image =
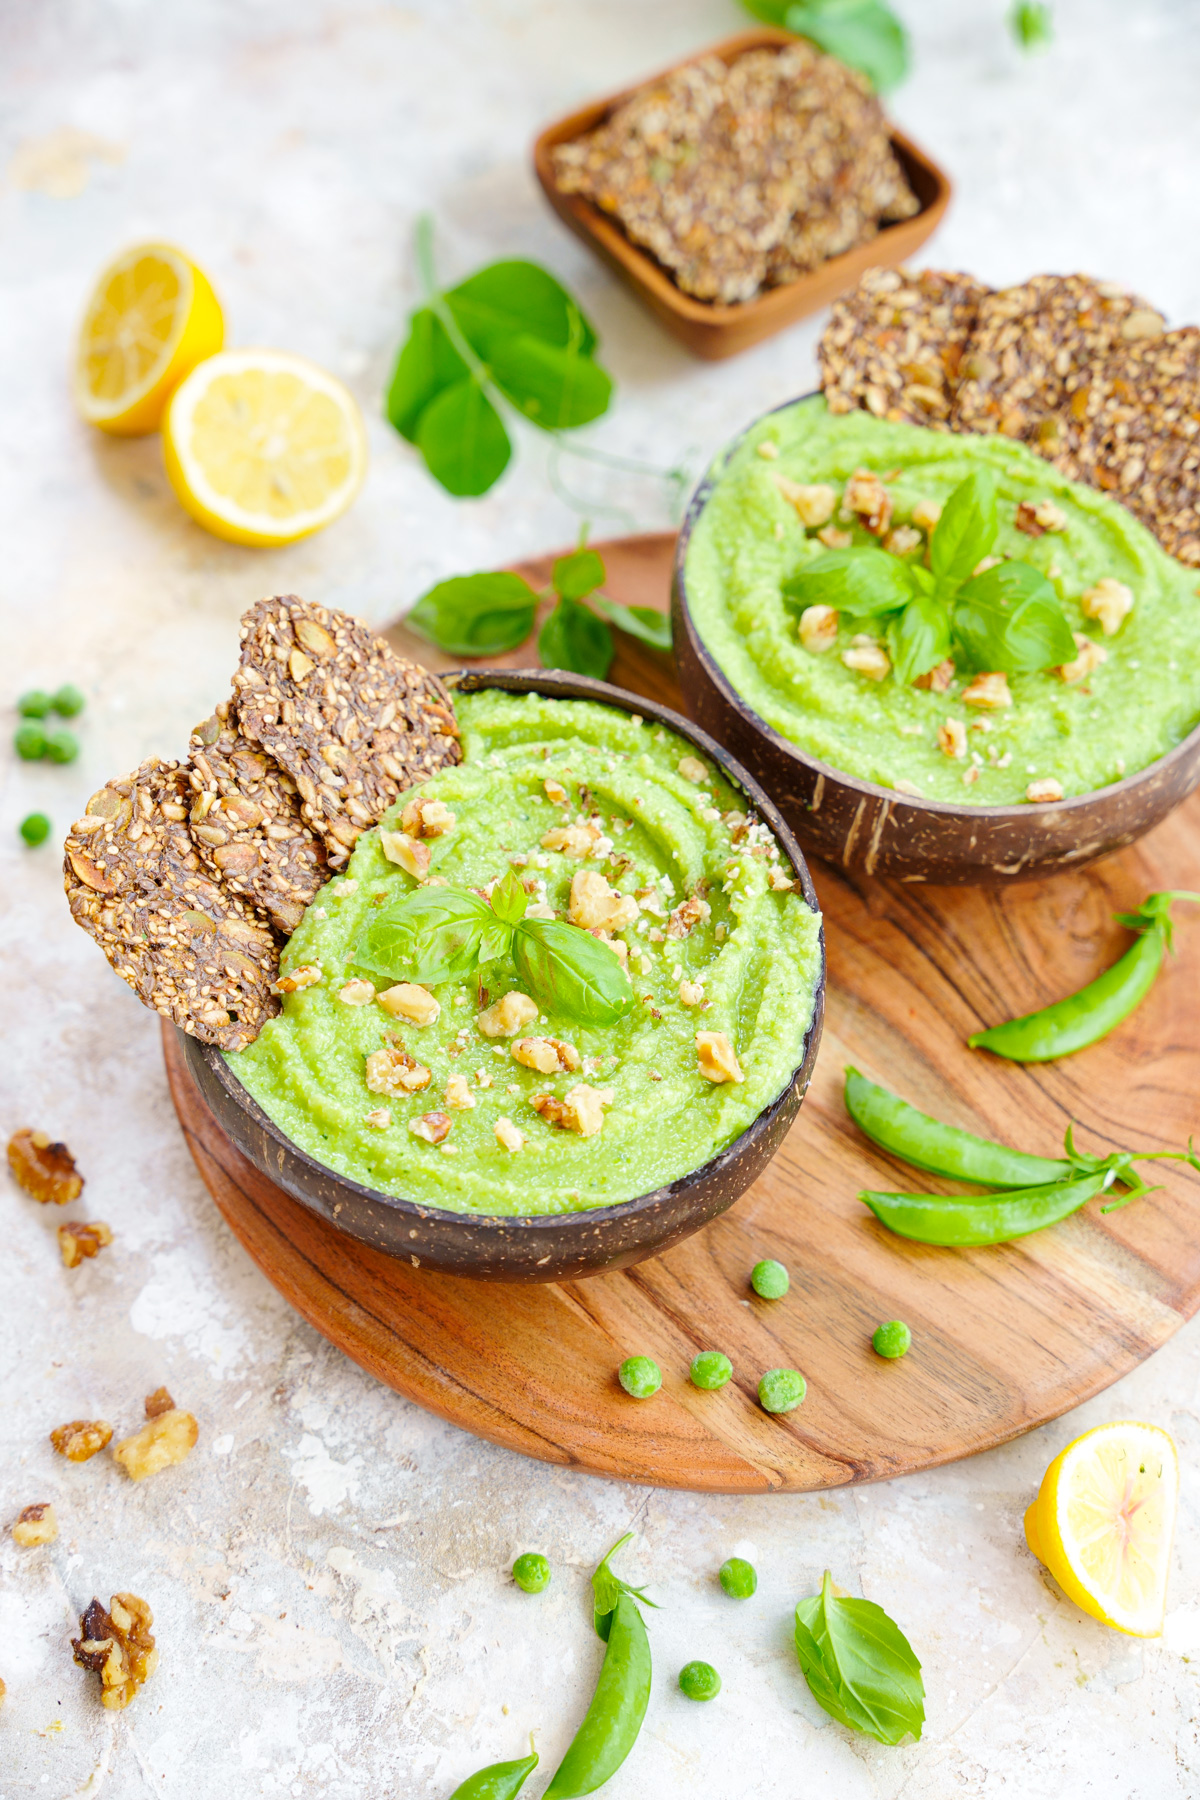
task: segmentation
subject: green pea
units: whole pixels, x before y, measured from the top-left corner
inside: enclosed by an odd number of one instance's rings
[[[618,1377],[621,1387],[633,1398],[644,1399],[652,1397],[661,1387],[662,1377],[658,1366],[651,1358],[644,1356],[635,1356],[624,1360],[618,1371]]]
[[[787,1269],[777,1261],[768,1259],[757,1263],[751,1273],[751,1284],[754,1291],[759,1297],[772,1300],[781,1298],[787,1294],[790,1284],[790,1280]]]
[[[724,1591],[730,1598],[747,1599],[753,1596],[757,1587],[757,1576],[754,1567],[747,1561],[738,1557],[731,1557],[722,1564],[719,1573],[720,1583]]]
[[[890,1360],[900,1358],[909,1350],[911,1343],[911,1330],[903,1321],[893,1320],[882,1324],[875,1331],[872,1338],[873,1348],[879,1356]]]
[[[65,718],[74,718],[83,710],[86,703],[86,697],[78,687],[68,683],[60,687],[53,696],[51,704],[56,712]]]
[[[48,733],[45,739],[45,753],[51,761],[62,764],[71,763],[79,753],[79,742],[72,732],[64,728]]]
[[[47,737],[40,724],[30,722],[20,726],[14,734],[14,746],[19,757],[24,760],[38,760],[45,756],[47,749]]]
[[[732,1363],[723,1353],[716,1351],[706,1351],[698,1354],[693,1360],[690,1369],[690,1378],[694,1386],[703,1390],[714,1390],[722,1388],[731,1378],[733,1371]]]
[[[45,842],[52,828],[51,819],[43,813],[31,813],[22,820],[18,828],[20,835],[28,846],[35,847]]]
[[[539,1553],[524,1553],[517,1558],[512,1567],[512,1574],[515,1582],[525,1593],[540,1593],[548,1586],[551,1579],[550,1566],[545,1556]]]
[[[779,1414],[797,1409],[805,1399],[807,1388],[806,1380],[798,1371],[780,1368],[765,1372],[758,1385],[758,1393],[761,1405],[768,1413]]]
[[[30,690],[20,696],[17,702],[17,713],[23,717],[37,719],[45,718],[52,709],[53,703],[51,696],[42,690]]]
[[[686,1697],[695,1701],[708,1701],[714,1699],[721,1690],[721,1678],[715,1668],[709,1663],[699,1660],[688,1663],[681,1671],[678,1678],[679,1688]]]

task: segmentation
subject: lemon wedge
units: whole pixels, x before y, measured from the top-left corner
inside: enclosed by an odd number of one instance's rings
[[[350,505],[364,477],[367,459],[366,435],[356,401],[339,381],[302,357],[275,350],[249,349],[219,353],[197,366],[172,395],[162,424],[167,474],[182,504],[201,525],[229,541],[264,547],[290,543],[326,526]]]
[[[1046,1470],[1037,1497],[1024,1516],[1028,1546],[1078,1606],[1103,1623],[1133,1636],[1158,1636],[1163,1628],[1166,1586],[1178,1498],[1178,1463],[1173,1439],[1158,1426],[1126,1421],[1096,1427],[1067,1446]]]
[[[107,267],[92,292],[79,331],[74,379],[75,398],[85,421],[115,435],[140,435],[156,430],[171,392],[200,361],[221,350],[225,323],[213,289],[200,269],[177,249],[159,243],[132,247]]]

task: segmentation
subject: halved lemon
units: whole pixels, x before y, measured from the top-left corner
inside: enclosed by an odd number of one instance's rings
[[[245,545],[270,546],[291,543],[329,524],[351,504],[364,476],[367,459],[366,436],[357,403],[341,382],[302,357],[275,350],[247,349],[216,354],[193,370],[172,396],[162,425],[167,474],[181,502],[198,522],[217,535]]]
[[[80,327],[74,377],[75,398],[84,419],[103,430],[116,435],[141,435],[157,429],[171,392],[198,363],[221,349],[224,336],[223,314],[212,288],[202,271],[175,247],[149,243],[128,250],[105,269],[91,295]]]
[[[1047,1469],[1036,1499],[1025,1514],[1025,1532],[1030,1549],[1047,1567],[1070,1598],[1095,1619],[1131,1635],[1158,1636],[1163,1628],[1166,1588],[1178,1495],[1178,1463],[1173,1439],[1159,1427],[1126,1421],[1096,1427],[1067,1446]]]

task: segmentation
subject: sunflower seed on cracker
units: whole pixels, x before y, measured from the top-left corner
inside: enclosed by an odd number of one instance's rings
[[[191,791],[187,774],[177,763],[150,758],[126,779],[109,782],[90,799],[85,815],[74,824],[65,842],[64,881],[73,918],[100,944],[114,969],[144,1002],[200,1040],[234,1052],[251,1043],[265,1021],[281,1009],[271,987],[278,976],[278,947],[269,928],[252,907],[203,870],[187,825]]]
[[[358,836],[378,821],[399,793],[442,767],[460,760],[457,723],[444,687],[435,676],[397,654],[363,622],[287,595],[265,599],[249,610],[242,621],[242,663],[234,679],[240,729],[280,763],[297,787],[302,817],[324,840],[331,868],[343,867]]]
[[[233,892],[249,898],[285,936],[295,931],[309,902],[329,876],[325,843],[304,824],[295,783],[265,750],[242,735],[231,703],[223,702],[193,731],[189,745],[188,767],[192,796],[189,818],[191,835],[203,864]]]
[[[890,420],[947,429],[961,359],[988,287],[967,274],[928,270],[915,274],[907,270],[867,269],[855,290],[837,301],[819,347],[822,388],[831,414],[863,409]]]

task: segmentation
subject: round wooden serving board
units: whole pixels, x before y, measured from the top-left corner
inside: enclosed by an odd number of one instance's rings
[[[1095,1207],[1016,1245],[966,1252],[927,1249],[890,1236],[854,1197],[861,1187],[942,1187],[873,1150],[847,1118],[840,1098],[843,1067],[850,1062],[932,1113],[1036,1153],[1054,1155],[1071,1118],[1086,1150],[1181,1148],[1200,1121],[1199,919],[1181,906],[1177,958],[1138,1012],[1106,1041],[1058,1065],[1022,1068],[965,1049],[967,1033],[1070,992],[1104,968],[1130,941],[1111,917],[1160,887],[1200,889],[1200,794],[1142,842],[1090,870],[1003,892],[860,883],[819,864],[812,869],[826,917],[829,963],[828,1017],[815,1077],[797,1122],[767,1174],[724,1216],[669,1253],[620,1273],[566,1285],[505,1285],[427,1274],[345,1238],[268,1182],[225,1140],[191,1083],[169,1028],[164,1039],[173,1100],[198,1167],[225,1219],[271,1281],[316,1328],[372,1374],[417,1403],[492,1441],[548,1461],[634,1482],[721,1492],[803,1491],[894,1476],[965,1456],[1029,1430],[1101,1390],[1160,1346],[1200,1304],[1200,1176],[1165,1164],[1160,1192],[1105,1217]],[[673,540],[662,534],[601,544],[615,597],[665,607]],[[610,679],[681,707],[668,664],[624,640]],[[754,1398],[760,1373],[778,1365],[799,1368],[809,1380],[806,1404],[785,1419],[767,1416]],[[631,1353],[651,1354],[663,1369],[663,1390],[649,1403],[625,1397],[614,1372]],[[731,1356],[736,1376],[722,1393],[699,1393],[686,1379],[692,1355],[712,1346]],[[792,1273],[789,1296],[771,1304],[751,1295],[747,1275],[759,1257],[779,1257]],[[879,1360],[869,1346],[874,1326],[897,1316],[912,1327],[913,1350],[896,1364]],[[396,627],[391,639],[437,667],[447,662]],[[521,570],[539,585],[548,577],[544,561]],[[503,660],[533,663],[532,646]]]

